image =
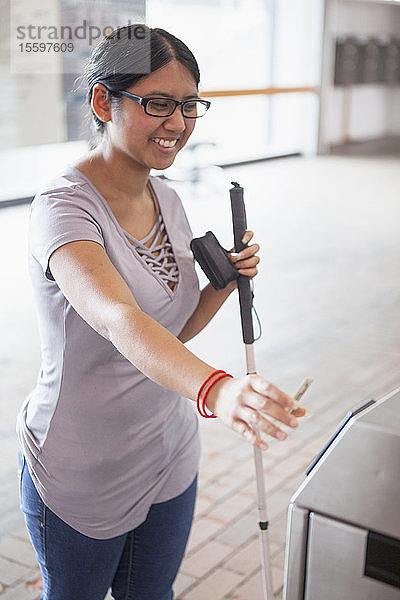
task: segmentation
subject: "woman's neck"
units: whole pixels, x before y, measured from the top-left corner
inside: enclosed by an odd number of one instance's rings
[[[88,157],[75,166],[86,174],[97,188],[102,187],[106,197],[111,201],[117,198],[126,202],[140,202],[145,196],[146,185],[148,181],[150,169],[147,168],[129,159],[123,154],[114,149],[110,151],[106,144],[102,144],[97,148],[89,153]]]

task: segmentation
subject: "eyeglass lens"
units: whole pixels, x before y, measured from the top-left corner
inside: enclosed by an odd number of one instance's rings
[[[168,99],[153,99],[148,102],[146,107],[148,114],[155,116],[169,116],[174,112],[175,106],[175,101]],[[202,100],[194,100],[186,101],[182,106],[183,116],[190,117],[201,117],[207,112],[207,106]]]

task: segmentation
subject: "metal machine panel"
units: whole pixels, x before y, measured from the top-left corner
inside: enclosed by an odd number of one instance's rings
[[[289,507],[288,520],[288,544],[285,559],[285,586],[284,597],[290,597],[291,600],[303,600],[307,539],[308,521],[309,511],[298,507],[292,503]]]
[[[367,537],[368,531],[319,515],[311,513],[308,538],[307,561],[307,571],[304,600],[400,600],[400,589],[373,579],[364,575],[366,554]]]
[[[343,521],[400,539],[400,471],[399,467],[400,451],[400,389],[377,402],[349,421],[312,470],[291,501],[298,506],[313,511],[325,514]]]

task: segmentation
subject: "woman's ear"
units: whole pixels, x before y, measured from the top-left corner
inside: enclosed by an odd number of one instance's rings
[[[96,83],[92,90],[91,107],[96,116],[103,122],[107,122],[111,120],[111,109],[109,101],[107,98],[107,89],[104,85],[100,83]]]

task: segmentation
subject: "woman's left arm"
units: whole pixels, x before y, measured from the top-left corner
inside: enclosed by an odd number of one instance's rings
[[[184,343],[196,336],[211,320],[232,292],[237,286],[236,279],[221,290],[215,290],[210,283],[204,287],[201,293],[199,302],[194,312],[188,320],[177,338]],[[238,254],[230,250],[230,256],[231,260],[238,269],[240,274],[253,278],[258,272],[257,265],[261,259],[256,255],[259,250],[259,244],[252,244],[244,249]],[[254,235],[252,231],[246,231],[242,240],[247,245]]]

